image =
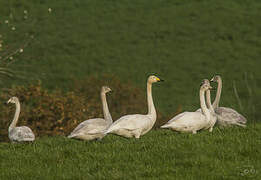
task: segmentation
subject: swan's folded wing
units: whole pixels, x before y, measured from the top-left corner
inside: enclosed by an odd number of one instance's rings
[[[89,123],[88,120],[86,120],[82,122],[70,133],[72,134],[70,135],[75,134],[81,129],[87,125]]]
[[[83,131],[88,132],[88,131],[92,131],[94,134],[95,130],[95,129],[99,129],[100,127],[104,127],[106,124],[105,120],[101,118],[94,118],[96,119],[92,119],[86,120],[82,122],[72,131],[70,135],[77,134]]]
[[[216,109],[216,113],[219,115],[219,119],[222,119],[220,120],[225,121],[232,124],[236,124],[238,123],[242,124],[246,124],[247,120],[244,116],[240,114],[235,110],[231,108],[224,107],[220,107]]]
[[[175,116],[165,124],[170,124],[177,120],[178,119],[179,119],[186,114],[190,112],[185,111],[187,112],[185,112],[181,113]]]
[[[108,125],[107,123],[99,123],[99,125],[97,124],[92,124],[85,129],[83,130],[88,134],[98,134],[102,133],[107,129]]]
[[[118,129],[134,130],[139,129],[145,125],[146,123],[150,122],[150,119],[146,116],[148,115],[133,114],[135,115],[127,115],[122,117],[114,122],[108,129],[105,133],[107,133],[115,130]]]
[[[17,127],[13,129],[10,133],[10,137],[15,141],[33,141],[35,139],[35,135],[34,134],[30,128],[26,126],[20,126],[22,127]]]
[[[163,128],[171,128],[180,131],[187,131],[198,130],[204,128],[205,125],[206,127],[207,120],[206,122],[206,118],[202,113],[198,112],[185,112],[176,116],[168,122],[169,123],[162,126],[160,127]]]

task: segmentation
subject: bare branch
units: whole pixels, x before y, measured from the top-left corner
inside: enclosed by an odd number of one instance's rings
[[[25,42],[26,43],[21,46],[19,46],[21,47],[15,50],[11,53],[3,58],[3,61],[5,61],[11,57],[19,53],[21,49],[22,49],[26,48],[29,44],[31,40],[30,38],[29,40]],[[13,62],[9,62],[5,65],[7,66],[11,64]]]

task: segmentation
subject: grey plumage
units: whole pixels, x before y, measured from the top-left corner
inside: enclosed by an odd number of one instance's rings
[[[20,112],[20,103],[18,98],[16,97],[12,97],[6,102],[9,103],[13,103],[16,105],[16,109],[13,121],[12,122],[9,127],[8,131],[8,135],[9,139],[13,142],[30,142],[35,140],[35,136],[31,129],[29,127],[25,126],[16,127],[16,123],[17,124]]]

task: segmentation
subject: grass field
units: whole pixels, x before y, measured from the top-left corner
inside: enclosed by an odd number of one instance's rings
[[[42,138],[31,144],[0,144],[1,152],[1,179],[19,179],[26,176],[26,179],[132,179],[141,179],[146,178],[159,179],[249,179],[247,178],[259,179],[261,165],[259,160],[261,157],[260,145],[261,142],[259,134],[261,128],[260,123],[256,125],[251,125],[247,128],[215,129],[213,133],[203,132],[196,135],[174,133],[170,131],[158,130],[152,131],[139,140],[133,139],[126,139],[116,136],[110,135],[106,137],[101,141],[89,142],[85,142],[67,139],[63,137],[48,137]]]
[[[215,129],[213,133],[203,132],[196,135],[174,133],[170,131],[156,130],[150,132],[140,140],[132,139],[127,139],[116,136],[110,135],[106,137],[101,141],[89,142],[85,142],[67,139],[63,137],[48,137],[42,138],[31,144],[10,144],[4,143],[0,144],[1,152],[1,167],[0,179],[35,179],[147,179],[145,178],[157,179],[249,179],[247,178],[259,179],[261,165],[259,160],[261,157],[261,149],[260,151],[261,140],[259,134],[261,128],[260,124],[256,125],[251,125],[247,128]]]
[[[155,130],[138,140],[109,136],[100,142],[84,142],[69,140],[62,137],[49,137],[41,138],[32,144],[12,144],[0,143],[0,179],[22,179],[26,176],[30,179],[95,179],[99,178],[130,179],[146,177],[168,179],[244,179],[248,178],[257,179],[260,175],[260,137],[258,133],[261,129],[260,121],[261,75],[261,26],[259,22],[261,17],[261,2],[250,0],[196,0],[137,0],[129,1],[125,0],[117,1],[104,0],[44,1],[31,1],[0,0],[0,32],[5,42],[10,42],[9,47],[17,47],[23,42],[25,33],[35,36],[32,42],[19,56],[15,57],[16,62],[9,67],[24,78],[2,79],[1,88],[20,84],[25,85],[40,79],[43,85],[51,91],[56,88],[66,91],[73,90],[73,80],[93,76],[100,77],[104,74],[112,74],[117,76],[123,81],[129,81],[136,86],[145,90],[145,82],[148,74],[155,73],[167,81],[163,84],[157,85],[152,89],[156,108],[166,116],[170,116],[181,106],[182,110],[193,111],[199,107],[198,89],[202,78],[210,78],[217,73],[223,77],[223,88],[221,105],[234,108],[246,116],[249,122],[248,128],[214,129],[214,133],[202,132],[194,136],[187,134],[179,134],[168,131]],[[235,96],[233,83],[236,85],[242,107]],[[23,11],[28,10],[28,19],[23,20]],[[14,25],[17,30],[9,31]],[[8,19],[9,25],[3,23]],[[52,11],[48,12],[49,7]]]

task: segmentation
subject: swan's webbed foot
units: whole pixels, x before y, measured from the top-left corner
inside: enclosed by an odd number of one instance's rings
[[[193,134],[197,134],[197,131],[195,130],[192,131]]]

